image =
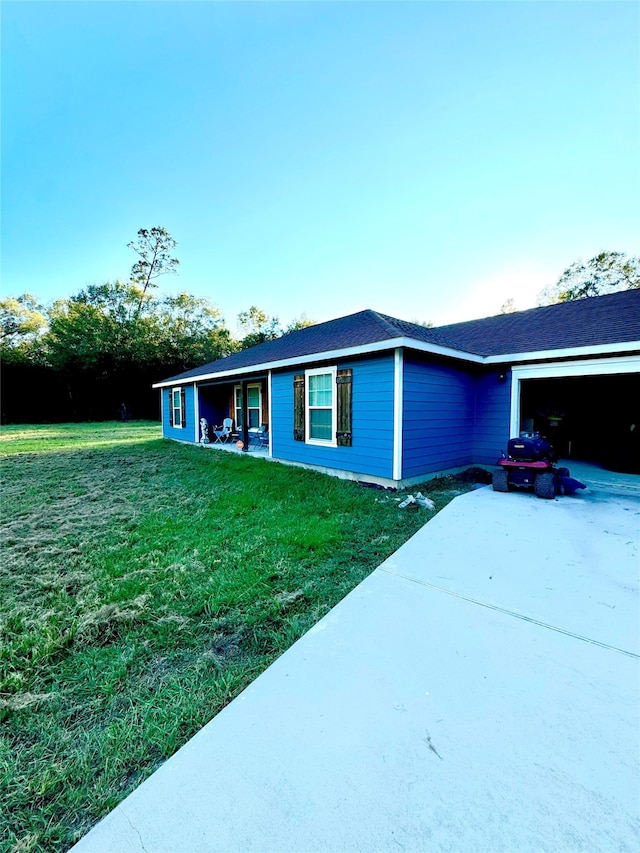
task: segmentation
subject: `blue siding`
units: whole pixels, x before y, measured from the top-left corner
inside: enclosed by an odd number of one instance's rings
[[[472,366],[454,366],[407,353],[404,361],[403,466],[402,477],[408,478],[450,468],[477,463],[491,465],[495,463],[509,436],[511,373],[497,368],[482,370]],[[501,371],[506,373],[506,381],[500,382],[498,378]]]
[[[338,368],[351,368],[353,372],[353,387],[352,447],[324,447],[293,440],[293,377],[305,371],[301,369],[272,374],[271,388],[272,451],[275,458],[387,478],[392,478],[393,434],[393,397],[394,365],[393,354],[378,357],[338,363]]]
[[[222,424],[223,419],[229,416],[229,405],[216,404],[208,398],[200,394],[199,399],[199,412],[200,418],[205,418],[211,426]]]
[[[402,477],[407,478],[473,463],[474,437],[475,382],[473,375],[467,370],[447,364],[430,361],[405,353],[403,377],[403,438]]]
[[[164,388],[161,390],[162,400],[161,410],[162,414],[162,431],[163,437],[174,439],[182,441],[194,442],[195,436],[194,393],[193,385],[188,385],[183,387],[185,388],[185,402],[186,416],[184,428],[175,428],[170,425],[170,401],[171,389]]]
[[[476,381],[476,407],[474,461],[480,464],[493,465],[500,456],[500,451],[505,450],[509,439],[511,380],[511,370],[492,369],[481,374]],[[501,372],[506,375],[506,381],[500,382],[498,377]]]
[[[506,381],[499,382],[500,368],[484,369],[471,365],[458,365],[405,351],[403,374],[403,430],[402,479],[475,463],[493,465],[509,439],[511,372],[506,369]],[[337,367],[353,369],[352,447],[326,447],[295,441],[293,437],[293,379],[303,368],[273,373],[271,385],[272,451],[274,458],[389,479],[393,476],[394,356],[389,354],[340,362]],[[170,427],[170,389],[162,389],[162,427],[164,437],[190,442],[195,441],[194,387],[188,384],[185,388],[186,420],[184,428]],[[214,424],[227,415],[229,387],[200,393],[200,414]]]

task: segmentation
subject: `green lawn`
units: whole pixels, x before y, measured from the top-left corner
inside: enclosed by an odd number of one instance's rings
[[[0,574],[0,851],[64,851],[143,780],[432,515],[414,507],[400,511],[392,494],[269,461],[163,441],[157,424],[139,423],[4,427],[0,436],[2,527]],[[423,487],[441,509],[466,484],[448,478]]]

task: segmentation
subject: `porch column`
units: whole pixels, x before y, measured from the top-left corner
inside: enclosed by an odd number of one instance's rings
[[[249,447],[248,418],[248,381],[243,380],[241,384],[242,408],[242,432],[243,450],[244,452],[248,451]]]
[[[194,382],[193,386],[194,404],[194,441],[197,445],[200,441],[200,422],[199,399],[199,395],[197,383]]]

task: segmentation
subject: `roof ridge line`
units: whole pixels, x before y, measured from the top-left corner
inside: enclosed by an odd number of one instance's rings
[[[372,309],[368,309],[377,323],[387,334],[391,333],[392,338],[402,337],[401,331],[388,321],[390,320],[397,320],[400,322],[399,318],[393,318],[389,315],[384,315]]]

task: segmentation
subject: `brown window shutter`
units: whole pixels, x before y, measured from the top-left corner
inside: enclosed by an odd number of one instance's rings
[[[169,423],[172,428],[174,425],[174,421],[173,398],[173,393],[172,389],[168,389],[169,407]]]
[[[186,424],[186,400],[185,389],[181,388],[180,392],[181,414],[181,427],[184,428]]]
[[[338,446],[352,446],[352,369],[339,369],[336,376],[337,396],[337,427],[336,438]]]
[[[297,441],[305,441],[305,374],[294,376],[294,439]]]

